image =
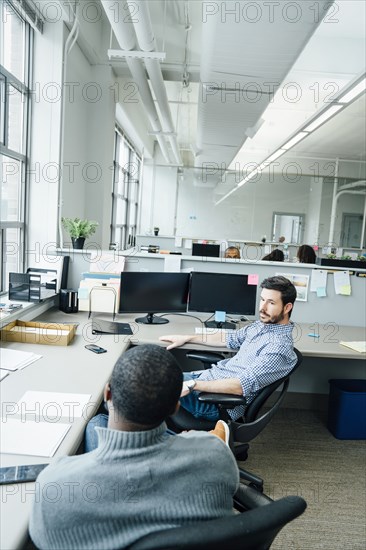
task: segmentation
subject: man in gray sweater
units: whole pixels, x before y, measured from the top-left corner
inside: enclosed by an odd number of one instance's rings
[[[182,388],[182,373],[176,361],[170,353],[158,346],[144,345],[130,349],[120,357],[114,368],[110,383],[106,385],[104,395],[109,411],[108,428],[96,428],[99,440],[97,448],[87,454],[60,458],[45,469],[36,480],[37,493],[30,521],[30,536],[39,549],[78,549],[99,550],[124,548],[151,532],[225,516],[232,514],[232,498],[239,485],[239,474],[235,460],[228,446],[216,436],[205,432],[189,432],[175,436],[167,435],[164,419],[177,409]]]

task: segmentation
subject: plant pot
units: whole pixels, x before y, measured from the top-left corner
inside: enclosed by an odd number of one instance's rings
[[[74,249],[83,249],[85,241],[85,238],[83,237],[75,238],[71,237],[72,244]]]

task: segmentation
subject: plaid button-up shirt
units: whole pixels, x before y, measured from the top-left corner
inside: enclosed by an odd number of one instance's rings
[[[205,370],[199,377],[200,380],[214,380],[230,378],[236,378],[240,380],[247,406],[253,400],[260,389],[287,375],[296,364],[297,358],[293,348],[292,332],[294,327],[293,323],[285,324],[268,324],[257,321],[236,331],[229,331],[226,336],[226,347],[239,350],[233,357],[220,361],[209,369]],[[245,406],[239,406],[228,411],[234,421],[245,413]]]

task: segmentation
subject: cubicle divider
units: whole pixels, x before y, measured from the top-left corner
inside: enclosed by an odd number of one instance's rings
[[[304,264],[268,262],[239,260],[220,258],[204,258],[188,256],[175,256],[174,268],[172,267],[170,255],[142,253],[135,248],[121,252],[102,252],[119,255],[126,257],[125,271],[152,271],[193,270],[207,272],[247,274],[258,275],[259,284],[264,278],[280,273],[294,275],[299,278],[308,276],[310,284],[313,269],[327,271],[327,283],[325,289],[326,296],[320,297],[317,292],[312,292],[308,289],[306,301],[296,301],[292,319],[297,322],[329,324],[329,327],[340,325],[364,327],[366,322],[366,314],[364,306],[366,302],[366,277],[357,276],[357,274],[366,275],[366,270],[353,271],[350,277],[351,295],[342,295],[336,294],[334,286],[334,273],[337,269],[323,269],[319,266]],[[73,251],[68,250],[63,253],[70,255],[69,278],[68,287],[73,288],[78,288],[82,273],[90,270],[90,255],[96,252],[94,250]]]

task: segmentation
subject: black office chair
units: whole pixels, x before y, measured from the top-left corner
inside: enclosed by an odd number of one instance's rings
[[[243,461],[247,459],[249,444],[266,426],[279,408],[284,398],[288,388],[290,376],[302,363],[302,354],[294,347],[297,357],[297,361],[292,371],[284,377],[267,386],[260,390],[255,398],[247,407],[243,417],[233,422],[227,411],[239,405],[245,405],[245,398],[241,396],[201,392],[199,396],[200,401],[217,405],[221,419],[225,420],[230,428],[230,446],[237,459]],[[181,406],[179,411],[173,416],[168,419],[168,425],[170,429],[178,433],[184,430],[212,430],[217,422],[196,418]],[[222,354],[199,352],[188,352],[187,357],[200,360],[206,366],[225,358]],[[263,487],[263,480],[248,472],[241,470],[241,477],[253,484],[261,491]],[[271,406],[260,415],[263,407],[275,391],[281,387],[280,392]]]
[[[221,550],[225,548],[232,550],[266,550],[270,548],[273,541],[281,529],[288,523],[302,514],[306,508],[306,503],[303,498],[296,496],[289,496],[275,501],[253,489],[245,485],[241,485],[239,490],[234,498],[234,507],[242,513],[209,521],[202,521],[189,525],[164,530],[149,534],[130,546],[128,550],[167,550],[188,549],[193,550],[198,549]]]

